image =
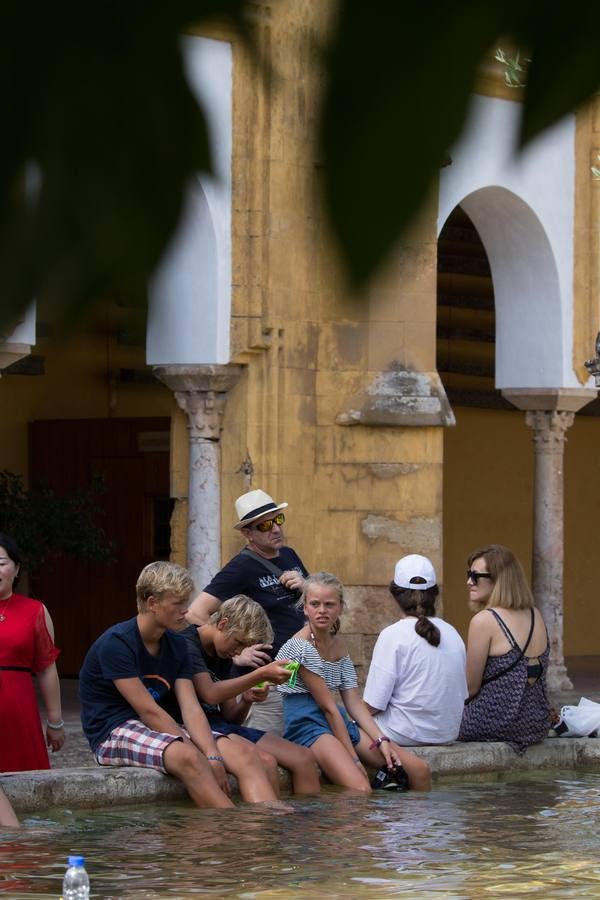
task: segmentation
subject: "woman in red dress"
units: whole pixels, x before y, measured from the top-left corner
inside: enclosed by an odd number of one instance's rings
[[[54,645],[54,633],[52,621],[44,605],[39,601],[12,592],[22,561],[16,543],[7,535],[0,533],[0,724],[2,736],[0,743],[0,772],[19,771],[50,768],[47,746],[57,752],[65,741],[64,726],[61,715],[60,687],[55,661],[60,652]],[[36,673],[46,709],[47,720],[45,738],[42,729],[32,675]]]

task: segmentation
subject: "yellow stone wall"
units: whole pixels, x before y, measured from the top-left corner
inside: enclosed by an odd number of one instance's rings
[[[314,188],[317,159],[311,140],[318,102],[319,72],[316,62],[308,65],[306,48],[326,33],[326,4],[282,4],[258,8],[255,24],[263,49],[272,56],[273,76],[259,79],[240,46],[234,45],[233,260],[232,361],[246,364],[243,378],[230,395],[225,414],[222,442],[222,557],[224,562],[243,546],[234,528],[233,500],[247,489],[258,487],[289,503],[287,541],[297,549],[308,568],[334,571],[348,585],[346,614],[343,624],[356,663],[363,664],[380,629],[397,617],[387,589],[397,557],[418,548],[429,554],[441,570],[442,429],[336,424],[379,374],[395,364],[430,373],[435,369],[436,204],[432,201],[410,238],[404,241],[361,305],[349,300]],[[183,414],[175,412],[173,481],[181,498],[174,524],[175,555],[184,560],[185,504],[178,473],[186,471],[187,439]]]
[[[533,460],[532,431],[525,423],[525,413],[519,412],[480,410],[460,407],[455,409],[457,427],[444,432],[444,615],[466,636],[470,615],[467,605],[465,569],[467,554],[491,542],[507,544],[517,554],[530,578],[532,552]],[[600,466],[597,461],[600,442],[600,423],[596,417],[576,416],[574,424],[566,433],[564,474],[565,492],[565,522],[564,643],[566,656],[598,655],[597,633],[600,628],[600,608],[597,601],[597,561],[600,556],[600,534],[595,524],[600,516]]]
[[[445,616],[466,635],[469,619],[465,587],[465,556],[473,547],[492,541],[511,545],[531,574],[533,449],[523,413],[458,408],[456,429],[345,426],[338,423],[377,375],[395,362],[426,372],[435,371],[436,277],[435,199],[429,205],[415,231],[399,247],[389,267],[371,287],[367,305],[349,302],[318,202],[312,192],[317,157],[310,141],[318,102],[319,74],[316,62],[300,65],[300,52],[326,32],[326,4],[283,4],[270,8],[256,4],[255,28],[266,56],[273,60],[273,73],[259,78],[239,45],[234,44],[233,272],[232,361],[245,364],[244,377],[231,393],[226,410],[222,444],[222,559],[228,560],[243,544],[234,528],[233,500],[250,487],[261,487],[290,504],[286,536],[312,570],[324,567],[337,573],[349,586],[344,627],[354,660],[366,663],[377,631],[396,617],[386,588],[398,556],[419,550],[432,558],[439,572]],[[578,418],[567,436],[565,471],[565,653],[572,655],[596,653],[594,593],[594,528],[600,473],[594,461],[598,421]],[[578,113],[577,156],[574,329],[576,353],[588,346],[598,311],[590,280],[597,226],[586,190],[589,162],[595,152],[595,113],[592,109]],[[187,439],[185,417],[175,408],[173,435],[173,491],[180,500],[173,523],[173,556],[185,562]],[[518,101],[521,93],[504,87],[501,67],[491,61],[482,71],[479,92]]]

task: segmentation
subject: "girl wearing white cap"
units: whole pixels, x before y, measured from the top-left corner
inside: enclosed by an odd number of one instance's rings
[[[400,609],[401,619],[382,631],[375,645],[364,693],[364,699],[372,711],[379,727],[395,741],[402,746],[449,743],[457,739],[465,700],[468,696],[465,671],[466,661],[465,646],[458,632],[449,624],[435,615],[435,603],[439,592],[435,571],[430,559],[413,553],[398,560],[390,590]]]

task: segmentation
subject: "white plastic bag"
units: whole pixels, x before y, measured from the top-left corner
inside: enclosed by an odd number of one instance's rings
[[[561,710],[560,723],[557,729],[561,737],[578,737],[589,736],[594,732],[600,730],[600,704],[583,697],[582,696],[577,706],[569,705],[563,706]],[[567,731],[560,729],[563,724],[567,727]]]

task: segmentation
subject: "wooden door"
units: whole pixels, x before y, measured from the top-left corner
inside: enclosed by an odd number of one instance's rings
[[[34,422],[30,427],[30,484],[43,482],[61,494],[88,486],[94,477],[101,474],[105,489],[98,499],[97,522],[115,546],[114,559],[109,563],[87,562],[61,558],[50,560],[31,576],[31,594],[46,603],[54,620],[57,644],[62,650],[58,665],[62,675],[76,675],[88,648],[95,638],[111,625],[135,615],[135,581],[144,565],[156,558],[168,558],[169,542],[163,526],[168,525],[169,488],[168,418],[140,419],[51,420]]]

